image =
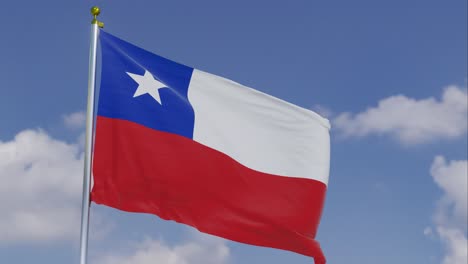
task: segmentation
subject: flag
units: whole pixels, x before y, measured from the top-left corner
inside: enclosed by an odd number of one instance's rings
[[[315,258],[315,263],[325,263],[325,259],[315,238],[324,203],[328,180],[330,152],[328,120],[313,112],[218,76],[177,63],[146,51],[101,30],[100,37],[102,60],[101,81],[97,114],[93,168],[94,185],[91,193],[92,201],[125,211],[155,214],[161,218],[187,224],[203,232],[239,242],[291,251]]]

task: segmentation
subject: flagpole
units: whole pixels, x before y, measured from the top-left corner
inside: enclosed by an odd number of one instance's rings
[[[86,136],[85,145],[84,168],[84,173],[83,186],[81,223],[80,246],[80,264],[87,264],[89,223],[90,203],[91,174],[92,166],[93,138],[94,124],[95,89],[96,77],[97,46],[97,43],[99,31],[99,27],[103,27],[103,23],[98,21],[97,17],[100,13],[100,9],[96,6],[91,8],[91,13],[93,17],[91,29],[90,52],[89,59],[88,91],[87,111],[86,120]]]

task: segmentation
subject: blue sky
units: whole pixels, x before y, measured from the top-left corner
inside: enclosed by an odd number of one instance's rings
[[[0,47],[0,177],[4,183],[0,187],[0,263],[78,263],[83,121],[81,112],[85,109],[90,21],[89,8],[98,4],[102,9],[101,19],[107,31],[146,49],[184,64],[225,77],[326,115],[332,121],[332,161],[328,194],[318,238],[330,263],[372,264],[401,263],[466,263],[467,121],[467,2],[463,0],[443,1],[421,0],[369,1],[238,1],[227,3],[219,1],[50,1],[8,1],[2,4],[0,27],[3,36]],[[244,245],[203,236],[187,227],[163,221],[154,216],[124,213],[93,204],[90,245],[91,263],[168,263],[172,264],[231,263],[312,263],[310,258],[287,252]]]

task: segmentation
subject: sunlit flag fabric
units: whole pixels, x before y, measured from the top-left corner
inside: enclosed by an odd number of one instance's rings
[[[102,57],[102,68],[97,115],[93,169],[94,183],[91,196],[93,201],[125,211],[151,213],[167,220],[172,220],[192,226],[203,232],[244,243],[287,250],[314,257],[316,263],[325,263],[325,259],[318,243],[315,238],[324,203],[328,180],[330,155],[329,122],[317,114],[263,93],[223,78],[173,62],[144,50],[101,30],[100,37]]]

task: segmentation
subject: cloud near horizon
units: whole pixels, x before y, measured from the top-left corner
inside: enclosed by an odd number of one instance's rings
[[[350,113],[340,113],[333,121],[334,126],[344,137],[360,137],[375,134],[390,135],[396,138],[401,142],[405,144],[417,144],[429,142],[441,139],[449,139],[458,138],[466,134],[468,125],[467,117],[468,105],[468,100],[466,86],[464,88],[452,85],[444,89],[440,100],[436,99],[432,97],[418,100],[402,95],[397,95],[386,98],[379,101],[377,106],[371,107],[364,111],[356,114]]]
[[[71,144],[52,138],[45,132],[41,130],[24,130],[16,135],[13,140],[5,142],[0,141],[0,179],[2,183],[0,187],[0,201],[9,201],[0,203],[0,243],[39,242],[68,239],[76,236],[78,232],[76,227],[80,225],[80,215],[83,161],[83,156],[77,144]]]
[[[156,263],[173,264],[225,264],[229,263],[230,251],[226,244],[225,240],[211,236],[197,233],[192,239],[178,245],[170,246],[162,241],[154,240],[149,238],[132,246],[132,252],[122,253],[113,251],[98,257],[94,263],[99,264],[152,264]]]
[[[445,247],[445,254],[442,264],[464,264],[468,263],[468,256],[467,223],[468,219],[467,215],[468,199],[467,189],[468,185],[468,161],[464,160],[447,162],[443,156],[436,156],[432,164],[430,171],[432,177],[435,182],[443,191],[443,195],[438,202],[434,214],[435,231],[441,241]],[[432,233],[424,231],[428,234]]]

